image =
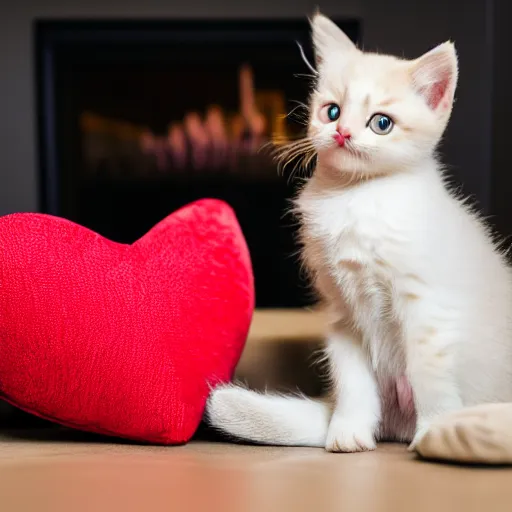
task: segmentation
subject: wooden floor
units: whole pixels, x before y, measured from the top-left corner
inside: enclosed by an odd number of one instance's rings
[[[351,511],[363,512],[396,511],[512,511],[512,469],[503,468],[493,469],[459,467],[418,461],[401,445],[382,445],[376,452],[345,455],[328,454],[319,449],[257,447],[210,442],[196,442],[180,447],[156,447],[115,444],[89,436],[54,432],[47,434],[0,435],[0,508],[1,512],[28,511],[74,512],[89,511],[207,512],[214,511],[294,512]]]

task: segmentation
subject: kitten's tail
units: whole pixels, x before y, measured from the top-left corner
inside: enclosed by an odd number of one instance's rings
[[[257,393],[238,386],[229,385],[216,388],[212,393],[208,401],[206,411],[206,417],[209,424],[221,431],[243,440],[272,445],[320,447],[325,446],[329,421],[331,414],[329,405],[320,401],[316,401],[303,397],[297,397],[266,394]]]

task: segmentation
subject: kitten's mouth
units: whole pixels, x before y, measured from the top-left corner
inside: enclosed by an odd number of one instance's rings
[[[332,137],[335,144],[336,148],[343,149],[349,152],[354,154],[358,150],[356,150],[354,145],[350,139],[350,137],[346,137],[339,133],[337,133]]]
[[[350,141],[351,137],[349,133],[345,134],[340,132],[336,132],[332,137],[338,145],[338,147],[342,148],[350,144]]]
[[[346,143],[350,138],[350,137],[345,136],[342,134],[338,132],[337,132],[333,135],[333,139],[335,140],[339,147],[344,147]]]
[[[342,149],[344,153],[348,156],[355,158],[364,160],[368,160],[368,155],[365,151],[358,148],[353,142],[350,137],[345,137],[340,134],[337,134],[332,137],[336,144],[336,149]]]

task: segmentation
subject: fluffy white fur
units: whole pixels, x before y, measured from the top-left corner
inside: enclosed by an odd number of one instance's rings
[[[315,287],[333,316],[326,342],[332,385],[331,405],[300,398],[263,395],[232,386],[216,389],[208,402],[208,420],[216,427],[239,438],[270,444],[324,446],[328,451],[347,452],[374,449],[376,440],[389,439],[417,442],[433,420],[444,413],[480,403],[512,401],[512,286],[511,273],[485,225],[445,185],[435,151],[450,117],[457,80],[457,59],[453,44],[445,43],[412,62],[390,56],[364,53],[357,49],[334,23],[319,14],[312,19],[313,39],[317,57],[318,79],[311,99],[309,137],[294,147],[317,154],[317,167],[296,201],[302,224],[303,257]],[[375,113],[388,115],[395,123],[387,135],[375,134],[367,125]],[[326,106],[333,102],[341,106],[341,117],[332,123],[326,116]],[[412,387],[413,407],[404,406],[404,381]],[[342,148],[333,139],[337,129],[351,134]]]

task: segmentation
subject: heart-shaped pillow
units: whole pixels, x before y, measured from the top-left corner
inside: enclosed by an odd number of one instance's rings
[[[233,211],[224,202],[202,199],[167,217],[133,245],[115,243],[85,228],[64,219],[38,214],[13,214],[0,219],[0,391],[2,398],[21,409],[74,428],[141,441],[168,444],[187,442],[199,426],[210,387],[230,379],[246,340],[254,305],[253,277],[248,249]]]

